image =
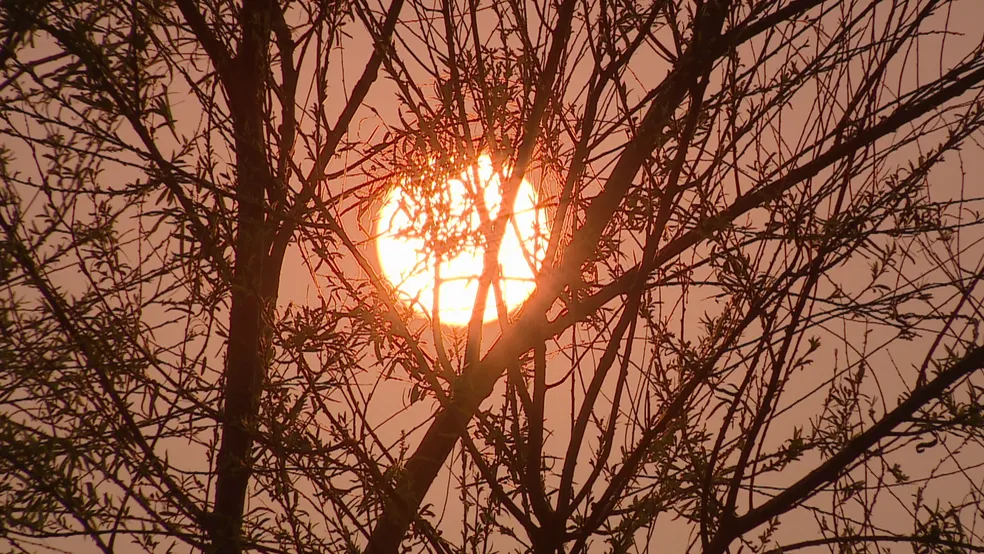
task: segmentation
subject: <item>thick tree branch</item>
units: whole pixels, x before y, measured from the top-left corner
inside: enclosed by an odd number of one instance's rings
[[[269,291],[264,286],[264,265],[267,261],[269,234],[267,227],[265,193],[274,179],[267,159],[264,131],[264,104],[267,87],[267,71],[246,71],[246,68],[266,68],[269,58],[271,23],[275,0],[245,0],[239,15],[242,33],[236,63],[239,70],[232,81],[225,84],[231,98],[239,99],[232,104],[236,161],[237,235],[235,245],[236,261],[232,290],[222,432],[216,463],[216,481],[211,536],[217,554],[238,554],[243,550],[240,536],[248,485],[252,474],[253,439],[270,345],[269,312],[275,304],[277,290]],[[280,263],[273,270],[279,275]]]
[[[233,102],[237,101],[239,90],[235,85],[237,76],[237,72],[230,52],[217,38],[203,15],[198,9],[193,0],[175,0],[178,7],[195,36],[209,57],[228,95]]]
[[[814,470],[776,496],[734,520],[725,522],[706,552],[713,554],[725,551],[731,541],[776,517],[789,511],[811,496],[820,488],[835,481],[861,459],[883,439],[890,435],[898,426],[909,420],[920,409],[931,401],[940,397],[952,386],[965,377],[984,368],[984,347],[977,346],[971,349],[958,361],[938,374],[932,381],[913,391],[911,395],[870,428],[847,443],[840,451]]]

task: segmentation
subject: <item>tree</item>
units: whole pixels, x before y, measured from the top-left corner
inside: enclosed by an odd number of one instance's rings
[[[980,169],[984,48],[975,0],[744,0],[391,2],[12,0],[1,5],[0,284],[0,544],[10,551],[398,552],[618,551],[780,552],[814,547],[864,552],[904,546],[918,552],[980,551],[982,398],[982,216],[975,172]],[[420,191],[466,169],[485,152],[504,182],[502,210],[487,214],[478,201],[479,229],[450,233],[440,227],[441,202],[418,220],[434,257],[479,243],[485,251],[471,323],[455,328],[410,308],[374,262],[372,220],[385,193],[401,183]],[[510,314],[503,303],[497,255],[522,178],[535,182],[548,215],[534,294]],[[483,324],[487,296],[493,298],[499,320]]]

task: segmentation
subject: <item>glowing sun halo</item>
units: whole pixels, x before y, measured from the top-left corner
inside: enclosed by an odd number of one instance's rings
[[[472,169],[463,173],[460,178],[418,187],[407,185],[395,186],[388,194],[377,219],[376,243],[380,264],[386,279],[396,288],[399,299],[430,316],[434,312],[435,286],[439,277],[438,300],[441,323],[464,326],[470,320],[478,289],[478,280],[484,265],[485,246],[480,231],[481,215],[474,197],[481,193],[489,219],[498,216],[501,200],[501,182],[488,155],[482,155]],[[538,204],[534,188],[524,179],[520,185],[514,206],[512,220],[506,230],[499,252],[499,284],[507,311],[517,307],[535,290],[534,269],[538,267],[546,243],[545,212]],[[485,322],[497,319],[494,291],[490,287],[484,315]]]

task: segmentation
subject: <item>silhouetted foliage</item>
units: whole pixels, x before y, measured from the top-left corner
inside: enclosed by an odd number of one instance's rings
[[[981,195],[984,51],[979,0],[579,0],[395,0],[378,6],[364,0],[8,0],[0,6],[0,549],[13,552],[538,552],[788,552],[796,550],[982,552],[984,348],[980,339],[984,239]],[[471,324],[454,328],[409,307],[378,272],[374,217],[386,193],[400,183],[427,198],[442,176],[460,175],[482,153],[491,155],[509,207],[523,176],[535,185],[546,214],[536,291],[507,316],[495,255],[512,210],[480,214],[477,232],[448,231],[438,209],[414,221],[438,257],[476,243],[488,247]],[[487,294],[501,318],[483,325]]]

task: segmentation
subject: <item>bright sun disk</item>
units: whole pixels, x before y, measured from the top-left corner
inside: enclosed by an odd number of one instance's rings
[[[479,232],[481,215],[470,189],[481,193],[489,219],[498,216],[501,200],[501,182],[488,155],[482,155],[472,170],[463,172],[459,179],[448,179],[442,186],[417,187],[404,183],[395,187],[388,193],[377,222],[377,251],[384,276],[396,288],[398,297],[417,311],[433,315],[435,302],[435,284],[440,276],[438,303],[441,323],[466,326],[472,315],[485,253],[484,239]],[[535,288],[535,272],[542,258],[546,242],[544,209],[538,206],[536,193],[532,185],[524,179],[520,184],[511,219],[505,233],[498,257],[499,283],[506,308],[510,311],[522,304]],[[484,315],[485,322],[497,319],[494,291],[490,287]]]

